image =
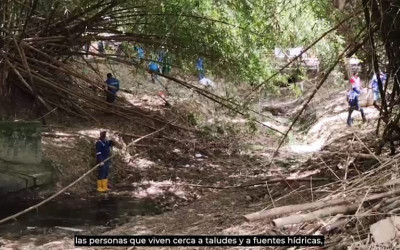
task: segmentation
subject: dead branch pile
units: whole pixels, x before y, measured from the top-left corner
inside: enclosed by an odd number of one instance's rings
[[[151,121],[165,123],[162,118],[132,107],[127,108],[122,105],[110,105],[105,100],[104,80],[90,78],[68,63],[71,58],[83,55],[82,48],[93,40],[109,40],[136,41],[154,43],[152,39],[145,39],[143,35],[123,34],[117,30],[118,25],[125,19],[126,12],[135,13],[140,7],[129,9],[121,8],[120,1],[112,0],[95,1],[84,8],[78,7],[67,11],[56,2],[51,5],[51,13],[39,11],[38,1],[32,1],[24,2],[7,0],[0,2],[0,19],[2,23],[0,27],[0,95],[5,99],[9,99],[12,105],[15,89],[32,98],[32,104],[37,113],[42,114],[57,108],[73,115],[86,119],[97,120],[89,111],[109,112],[121,117],[138,122],[144,119],[136,119],[140,117]],[[117,34],[111,37],[105,37],[98,35],[105,32]],[[145,122],[144,126],[154,128],[151,122]],[[111,22],[109,18],[111,14],[115,17]]]
[[[400,159],[400,153],[391,158],[379,158],[380,163],[363,173],[356,175],[341,178],[336,175],[336,181],[329,184],[312,188],[307,191],[316,194],[326,194],[318,200],[307,203],[277,207],[245,215],[244,216],[246,220],[251,222],[265,220],[270,222],[272,227],[283,228],[291,232],[295,231],[299,234],[322,234],[327,236],[328,245],[335,245],[340,238],[345,237],[341,244],[349,245],[353,242],[352,237],[356,237],[360,240],[368,238],[370,225],[379,220],[392,215],[398,214],[400,201],[400,178],[398,175],[398,163]],[[367,154],[354,155],[364,160]],[[370,155],[367,160],[371,160],[374,156]]]

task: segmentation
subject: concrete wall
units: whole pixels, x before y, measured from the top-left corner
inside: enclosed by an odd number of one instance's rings
[[[41,133],[41,122],[4,122],[0,122],[0,196],[27,188],[43,185],[52,181],[52,174],[51,163],[47,164],[42,162]]]
[[[41,148],[41,122],[8,122],[0,121],[0,159],[7,162],[29,164],[40,164],[42,159]]]

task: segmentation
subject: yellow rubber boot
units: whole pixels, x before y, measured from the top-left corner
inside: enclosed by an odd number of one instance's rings
[[[108,179],[103,179],[102,182],[102,187],[105,191],[109,191],[108,186]]]
[[[100,192],[105,192],[106,191],[103,187],[103,185],[102,180],[97,180],[97,191]]]

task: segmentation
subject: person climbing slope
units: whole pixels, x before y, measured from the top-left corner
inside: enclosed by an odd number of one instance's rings
[[[155,81],[157,78],[157,74],[154,73],[160,73],[160,68],[158,64],[159,63],[157,63],[153,61],[152,60],[149,64],[149,71],[151,74],[151,78],[153,83],[155,83]]]
[[[168,48],[166,51],[164,48],[164,46],[163,46],[161,51],[158,54],[158,59],[159,63],[163,66],[160,68],[160,72],[165,75],[168,75],[171,71],[171,59],[168,52]]]
[[[123,49],[123,45],[124,44],[120,43],[117,45],[117,49],[115,53],[116,56],[120,56],[123,52],[124,48]]]
[[[101,192],[105,192],[109,190],[108,185],[108,180],[109,170],[111,162],[110,160],[104,161],[111,156],[112,148],[115,144],[115,142],[111,140],[107,140],[107,136],[106,131],[101,131],[100,136],[95,145],[96,149],[96,158],[98,165],[100,162],[97,184],[97,191]]]
[[[98,51],[100,54],[104,54],[105,52],[104,45],[102,41],[99,41],[98,44]]]
[[[111,73],[108,73],[107,76],[106,84],[107,98],[107,102],[112,103],[115,101],[117,93],[118,92],[120,83],[119,82],[116,78],[113,77]]]
[[[196,63],[196,68],[198,72],[199,76],[199,80],[203,79],[205,76],[204,64],[203,60],[204,62],[203,58],[198,58],[197,62]]]
[[[165,48],[163,45],[160,50],[157,52],[158,60],[159,63],[163,63],[165,56],[166,53]]]
[[[140,64],[144,59],[145,55],[144,51],[142,47],[136,47],[135,45],[134,50],[137,51],[137,54],[139,61]]]
[[[353,111],[355,110],[360,111],[363,121],[364,122],[366,122],[366,119],[364,111],[359,105],[359,101],[358,98],[361,93],[355,86],[348,94],[349,111],[348,116],[347,122],[348,126],[352,126],[352,121],[353,119],[351,117]]]
[[[380,93],[379,88],[377,76],[378,75],[374,74],[371,80],[371,82],[370,84],[374,94],[373,105],[378,109],[380,109],[378,103],[381,97],[380,98]],[[381,72],[380,73],[380,78],[382,83],[382,87],[383,89],[385,85],[387,80],[387,76],[385,73]]]

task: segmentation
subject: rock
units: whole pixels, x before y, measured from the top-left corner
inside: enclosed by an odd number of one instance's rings
[[[395,238],[396,234],[396,229],[391,219],[392,218],[386,218],[386,219],[378,221],[378,222],[370,226],[370,231],[373,237],[375,243],[388,243],[392,241]]]
[[[209,79],[207,78],[202,78],[199,82],[200,84],[206,87],[216,88],[215,87],[215,83]]]
[[[198,153],[194,156],[197,158],[199,158],[203,157],[203,155]]]
[[[373,104],[373,93],[372,89],[368,89],[364,88],[359,98],[359,103],[361,107],[365,107],[372,106]]]
[[[19,191],[19,190],[27,188],[27,183],[25,180],[25,179],[19,177],[8,173],[0,173],[0,196],[9,193]]]
[[[52,173],[50,172],[42,172],[41,173],[37,173],[30,175],[33,177],[34,177],[36,187],[37,186],[41,185],[51,182],[52,178]]]
[[[246,194],[246,199],[247,201],[251,201],[252,200],[251,196],[247,195]]]
[[[9,193],[18,191],[24,189],[49,183],[52,181],[54,168],[52,161],[42,160],[41,123],[39,122],[12,122],[0,121],[0,128],[0,158],[0,196]]]

